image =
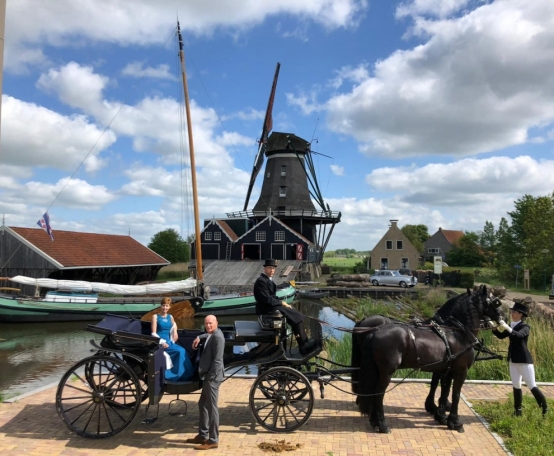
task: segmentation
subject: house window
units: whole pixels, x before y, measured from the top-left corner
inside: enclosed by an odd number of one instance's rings
[[[282,165],[281,168],[281,177],[285,177],[286,175],[286,165]]]
[[[214,235],[214,240],[216,241],[220,241],[221,239],[221,232],[215,232]]]
[[[386,250],[392,250],[393,248],[393,241],[386,241]]]
[[[403,250],[403,241],[399,240],[401,241],[396,241],[396,249],[399,250]]]
[[[440,249],[438,248],[428,248],[428,253],[431,254],[438,254]]]
[[[212,233],[210,232],[206,232],[205,231],[204,236],[205,241],[211,241],[212,239]]]
[[[266,232],[264,231],[256,231],[256,241],[262,242],[266,241]]]
[[[381,258],[381,265],[380,269],[385,270],[389,269],[388,268],[388,258]]]
[[[266,174],[266,178],[269,179],[271,175],[272,174],[268,171]]]
[[[407,258],[401,258],[401,268],[408,269],[409,267],[409,259]]]
[[[285,186],[283,186],[279,188],[279,196],[282,197],[286,197],[286,191],[287,187]]]
[[[285,232],[283,231],[276,231],[275,234],[275,240],[276,242],[280,242],[285,241]]]

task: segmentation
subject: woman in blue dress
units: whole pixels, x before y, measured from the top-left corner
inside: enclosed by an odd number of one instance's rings
[[[166,380],[174,382],[188,381],[192,378],[194,369],[193,365],[187,352],[183,347],[176,343],[178,338],[177,332],[177,328],[172,315],[168,314],[171,304],[171,298],[165,297],[161,300],[160,313],[152,317],[152,335],[156,336],[160,338],[160,343],[170,357],[173,365],[170,369],[166,369],[165,374]]]

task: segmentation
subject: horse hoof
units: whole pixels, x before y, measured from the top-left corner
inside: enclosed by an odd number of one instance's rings
[[[464,424],[455,424],[457,425],[452,424],[448,424],[448,429],[451,430],[456,431],[460,433],[464,433],[465,431],[463,425]]]
[[[442,417],[439,417],[435,416],[435,420],[439,423],[438,424],[442,425],[446,425],[447,423],[447,419]]]
[[[379,426],[378,428],[378,432],[382,434],[386,434],[391,433],[391,431],[389,427],[387,426]]]
[[[426,405],[425,408],[426,411],[431,414],[435,414],[437,410],[437,409],[436,405]]]

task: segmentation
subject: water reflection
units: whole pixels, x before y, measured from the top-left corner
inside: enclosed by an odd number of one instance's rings
[[[58,323],[0,324],[0,392],[8,396],[15,396],[58,381],[67,370],[78,361],[92,354],[94,350],[89,341],[93,339],[99,342],[102,336],[85,330],[88,322],[66,322]],[[294,303],[298,310],[306,315],[320,319],[336,326],[353,327],[353,322],[317,301],[304,300]],[[180,328],[203,329],[203,318],[185,319],[177,323]],[[218,317],[220,325],[232,325],[236,319],[245,320],[256,320],[256,315],[235,317]],[[323,325],[324,336],[341,338],[344,333]],[[242,373],[256,374],[255,368],[249,367]]]

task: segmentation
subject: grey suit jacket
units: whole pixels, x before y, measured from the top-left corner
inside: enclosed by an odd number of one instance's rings
[[[202,380],[215,381],[223,382],[224,376],[224,367],[223,362],[225,341],[222,331],[218,328],[211,336],[203,349],[199,365],[199,375]],[[209,335],[206,333],[199,336],[200,340],[204,342]]]

